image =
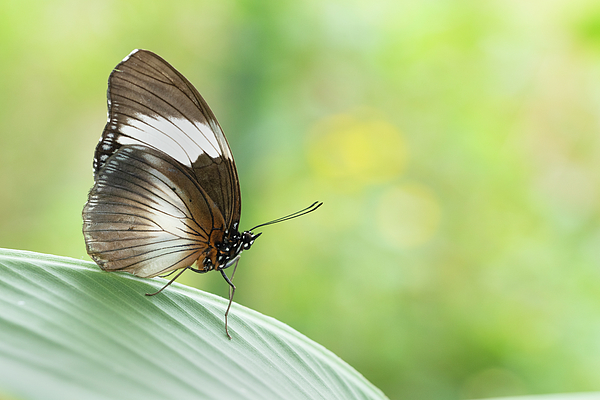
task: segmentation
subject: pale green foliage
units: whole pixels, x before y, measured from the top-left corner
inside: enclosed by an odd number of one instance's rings
[[[140,279],[128,274],[102,272],[92,263],[26,252],[2,250],[0,254],[0,397],[5,393],[24,399],[218,399],[385,399],[384,395],[352,368],[332,353],[282,323],[234,303],[230,313],[230,332],[233,338],[229,341],[224,333],[223,315],[227,300],[176,283],[154,298],[143,295],[161,288],[165,281],[160,279]]]

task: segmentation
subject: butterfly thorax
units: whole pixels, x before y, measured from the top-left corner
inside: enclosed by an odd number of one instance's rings
[[[202,261],[203,271],[220,270],[225,269],[232,265],[237,259],[242,251],[250,249],[255,240],[261,233],[255,235],[251,231],[238,232],[237,223],[230,229],[225,230],[221,240],[216,242],[211,250],[205,253],[204,261]]]

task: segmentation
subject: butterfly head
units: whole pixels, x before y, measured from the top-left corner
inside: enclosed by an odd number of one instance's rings
[[[246,231],[242,233],[241,238],[242,249],[244,250],[248,250],[254,242],[262,233],[254,234],[250,231]]]
[[[244,231],[241,235],[237,229],[237,224],[235,224],[234,229],[225,231],[225,235],[221,244],[217,245],[218,257],[218,265],[215,269],[219,270],[227,268],[235,263],[243,250],[248,250],[254,242],[262,233],[254,234],[250,231]]]

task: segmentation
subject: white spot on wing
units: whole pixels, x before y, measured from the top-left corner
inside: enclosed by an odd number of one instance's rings
[[[138,114],[133,118],[128,118],[120,128],[122,135],[117,140],[121,145],[141,144],[153,147],[169,155],[181,163],[189,167],[201,154],[205,153],[212,158],[218,157],[221,153],[217,138],[212,130],[208,125],[198,122],[193,123],[186,119],[173,117],[168,119],[159,116],[153,117],[146,115]]]
[[[112,103],[110,99],[110,97],[108,97],[107,100],[108,104],[107,111],[107,122],[110,122],[111,118],[110,112]]]
[[[129,58],[140,50],[141,49],[136,49],[134,50],[125,57],[122,61],[122,62],[126,62]]]

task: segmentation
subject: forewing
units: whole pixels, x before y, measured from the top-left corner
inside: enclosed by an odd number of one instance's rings
[[[142,277],[152,277],[168,271],[189,266],[200,257],[202,261],[210,249],[210,235],[216,232],[222,235],[224,229],[224,219],[216,204],[198,184],[187,168],[171,157],[151,148],[136,145],[123,147],[107,160],[98,174],[83,211],[84,226],[83,230],[88,253],[102,269],[111,271],[120,270],[129,272]]]
[[[221,211],[228,226],[240,219],[240,192],[236,168],[230,148],[219,124],[206,102],[188,80],[158,55],[144,50],[135,50],[114,69],[110,76],[108,86],[108,120],[101,139],[96,148],[94,164],[96,178],[107,161],[120,147],[127,145],[142,145],[159,150],[189,168],[196,180]]]

